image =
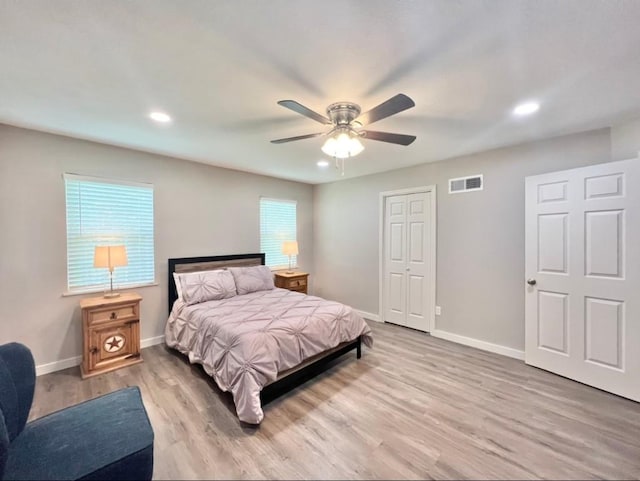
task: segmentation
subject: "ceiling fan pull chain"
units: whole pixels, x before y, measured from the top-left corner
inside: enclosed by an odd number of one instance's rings
[[[336,156],[334,156],[336,170],[340,170],[342,176],[344,176],[344,158],[340,158]]]
[[[345,172],[345,158],[340,158],[336,156],[334,156],[335,168],[341,172],[341,176],[344,176]],[[351,157],[349,154],[349,158]]]

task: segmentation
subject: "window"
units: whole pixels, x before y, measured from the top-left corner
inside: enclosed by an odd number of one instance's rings
[[[289,256],[282,253],[282,244],[286,241],[297,241],[297,223],[296,216],[297,202],[290,200],[281,200],[265,198],[260,198],[260,251],[266,254],[266,265],[271,267],[278,268],[288,267],[289,263]],[[296,265],[296,256],[292,256],[292,265]]]
[[[130,287],[155,283],[154,258],[153,186],[149,184],[139,184],[65,174],[67,230],[67,257],[68,289],[69,293],[97,291],[107,288],[109,284],[109,271],[105,268],[95,268],[93,264],[95,245],[125,245],[127,253],[127,266],[115,267],[113,276],[114,288]]]

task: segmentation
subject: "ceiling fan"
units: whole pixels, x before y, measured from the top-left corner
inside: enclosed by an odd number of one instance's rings
[[[365,130],[361,128],[415,106],[414,100],[403,94],[398,94],[361,115],[361,106],[350,102],[339,102],[328,105],[326,117],[293,100],[280,100],[278,104],[325,125],[333,126],[329,131],[274,140],[270,142],[277,144],[318,137],[327,136],[328,138],[322,147],[323,152],[335,158],[337,166],[339,160],[344,174],[344,159],[357,155],[365,148],[359,139],[368,139],[408,146],[417,138],[415,136],[402,134]]]

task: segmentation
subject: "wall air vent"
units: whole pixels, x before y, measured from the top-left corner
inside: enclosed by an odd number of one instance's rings
[[[449,182],[449,193],[459,193],[483,190],[483,175],[479,174],[481,175],[476,175],[458,178],[450,179]]]

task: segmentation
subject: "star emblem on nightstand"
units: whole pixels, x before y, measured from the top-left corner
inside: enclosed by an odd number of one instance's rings
[[[103,347],[106,352],[112,353],[121,350],[124,345],[125,341],[124,337],[120,335],[113,335],[106,339],[104,343],[104,347]]]

